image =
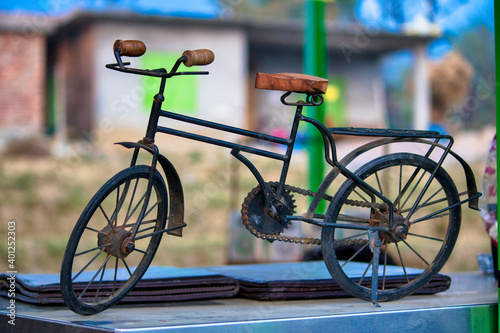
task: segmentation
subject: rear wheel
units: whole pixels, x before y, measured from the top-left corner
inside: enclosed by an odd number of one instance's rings
[[[131,167],[120,172],[113,177],[96,193],[83,212],[70,237],[63,259],[61,271],[61,290],[64,301],[71,310],[79,314],[88,315],[100,312],[119,302],[135,285],[147,270],[155,254],[163,233],[153,233],[164,229],[168,210],[167,199],[168,194],[162,176],[155,170],[152,186],[149,196],[147,192],[151,167],[143,165]],[[132,233],[136,225],[138,230],[134,238]]]
[[[436,162],[422,156],[408,153],[384,155],[364,165],[356,172],[358,176],[393,202],[394,225],[390,231],[378,231],[378,237],[381,242],[378,272],[378,301],[389,301],[401,298],[413,293],[434,277],[443,266],[450,255],[458,236],[461,218],[461,208],[459,204],[459,196],[453,181],[443,168],[437,168]],[[372,296],[371,273],[374,262],[374,254],[370,248],[368,230],[352,230],[336,227],[324,227],[322,231],[322,247],[323,257],[331,275],[346,291],[361,299],[370,300]],[[325,222],[345,224],[356,227],[388,227],[389,216],[388,205],[374,195],[370,195],[353,180],[348,179],[341,187],[328,207]],[[339,249],[347,247],[355,248],[348,255],[341,254]],[[424,186],[430,179],[430,185],[426,191],[422,193]],[[436,169],[435,177],[431,179]],[[421,195],[419,203],[415,205]]]

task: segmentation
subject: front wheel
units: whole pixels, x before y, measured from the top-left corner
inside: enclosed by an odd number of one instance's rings
[[[413,293],[434,277],[443,266],[450,255],[458,236],[461,218],[461,210],[458,193],[455,184],[443,168],[437,168],[437,163],[423,156],[407,153],[401,153],[382,156],[366,164],[356,171],[356,175],[393,202],[394,226],[391,231],[378,231],[377,236],[381,243],[378,267],[378,286],[377,295],[379,301],[389,301],[401,298]],[[356,297],[367,300],[372,298],[371,272],[374,265],[373,238],[373,233],[369,235],[368,227],[389,227],[388,206],[379,198],[371,194],[352,179],[348,179],[341,187],[328,207],[325,222],[342,224],[366,229],[356,230],[336,227],[324,227],[322,231],[322,249],[324,260],[333,278],[347,291]],[[430,187],[423,193],[424,185],[430,180]]]
[[[164,229],[168,210],[167,199],[168,195],[163,178],[155,169],[150,194],[148,196],[148,186],[151,167],[143,165],[137,165],[124,170],[115,175],[97,192],[84,210],[71,235],[63,257],[61,272],[61,292],[66,305],[75,313],[86,315],[98,313],[119,302],[136,284],[147,270],[155,254],[163,233],[153,233]],[[138,226],[137,233],[133,237],[133,229]]]

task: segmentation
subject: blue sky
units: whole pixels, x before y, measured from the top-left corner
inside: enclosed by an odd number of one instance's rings
[[[7,0],[0,0],[0,11],[4,11],[40,13],[52,15],[63,15],[77,8],[85,8],[89,10],[107,10],[112,9],[129,10],[145,14],[201,17],[214,18],[220,14],[221,6],[217,0],[184,0],[180,1],[138,0],[24,0],[17,1]],[[400,20],[407,24],[418,22],[418,17],[428,17],[432,10],[428,0],[359,0],[356,6],[356,15],[360,21],[369,24],[376,24],[390,31],[398,31],[401,27]],[[437,0],[435,23],[442,29],[445,35],[457,35],[472,27],[482,24],[492,31],[494,26],[493,9],[493,0]]]
[[[47,14],[53,16],[57,16],[66,14],[76,9],[85,9],[93,11],[120,10],[128,10],[144,14],[204,18],[215,18],[219,16],[220,10],[220,6],[216,0],[195,0],[169,1],[147,0],[51,0],[47,1],[39,0],[23,0],[19,1],[5,0],[0,0],[0,11],[18,12],[38,14]]]

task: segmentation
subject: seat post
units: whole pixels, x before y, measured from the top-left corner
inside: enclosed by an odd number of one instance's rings
[[[286,154],[285,153],[286,158],[283,162],[283,165],[280,177],[278,192],[281,195],[283,192],[286,179],[289,168],[294,147],[298,131],[299,124],[302,119],[302,115],[303,105],[297,105],[295,114],[288,142]]]

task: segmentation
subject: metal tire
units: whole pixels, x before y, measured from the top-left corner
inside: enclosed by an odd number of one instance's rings
[[[459,202],[459,195],[455,185],[451,178],[441,166],[436,172],[435,177],[416,211],[409,220],[418,222],[410,225],[407,238],[398,241],[383,239],[384,253],[395,254],[396,270],[401,271],[406,281],[396,286],[389,287],[386,283],[385,271],[388,257],[381,253],[378,274],[379,278],[378,301],[390,301],[402,298],[415,292],[436,275],[443,266],[449,257],[457,239],[461,221],[461,207],[458,205],[447,210],[448,214],[441,213],[432,218],[424,219],[428,215],[438,211],[447,205],[449,207]],[[426,175],[436,169],[437,163],[423,156],[407,153],[401,153],[382,156],[361,167],[356,173],[363,180],[370,181],[374,178],[378,180],[371,185],[381,192],[380,187],[384,190],[380,180],[383,173],[389,173],[389,179],[399,179],[399,184],[395,181],[388,181],[388,188],[396,188],[396,198],[401,192],[402,185],[407,170],[420,170],[415,178],[414,182],[423,174],[423,178],[428,179]],[[330,227],[324,227],[322,231],[322,247],[323,257],[330,273],[342,288],[354,296],[366,300],[371,300],[371,284],[349,278],[346,272],[356,259],[354,255],[343,262],[338,258],[335,245],[341,243],[343,238],[349,237],[349,241],[367,239],[365,235],[346,235],[346,229]],[[342,185],[327,209],[325,221],[331,223],[335,222],[344,223],[347,210],[353,216],[365,218],[366,214],[372,219],[374,211],[369,208],[347,206],[346,201],[354,196],[359,200],[359,196],[353,191],[362,192],[354,180],[348,179]],[[415,185],[413,193],[405,192],[409,197],[408,201],[400,200],[400,208],[396,203],[394,207],[403,218],[413,204],[412,199],[420,193],[418,189],[426,181],[419,181]],[[407,268],[415,265],[422,269],[416,276],[407,273]],[[433,250],[425,254],[417,240],[431,246]],[[394,198],[389,197],[390,190],[383,193],[394,203]],[[428,199],[434,192],[434,186],[438,191],[434,198]],[[365,273],[371,269],[371,264],[367,264]],[[437,202],[439,197],[443,202]],[[377,197],[377,202],[382,202]],[[419,221],[419,215],[423,220]],[[437,234],[432,237],[431,233]]]
[[[164,229],[168,212],[168,194],[164,181],[159,172],[155,170],[152,182],[152,189],[148,199],[144,190],[147,186],[151,167],[144,165],[138,165],[122,170],[104,184],[97,192],[84,210],[74,228],[65,251],[62,263],[60,278],[62,296],[67,306],[76,313],[83,315],[95,314],[108,308],[120,301],[132,289],[145,273],[155,254],[162,237],[162,233],[147,236],[151,232]],[[140,218],[141,222],[137,236],[146,234],[147,238],[134,240],[135,249],[130,252],[115,254],[107,252],[111,245],[103,244],[99,246],[100,242],[107,243],[109,238],[120,244],[115,251],[123,251],[129,231],[136,223]],[[90,277],[95,273],[88,270],[98,271],[83,290],[78,285],[78,278],[88,273]],[[146,201],[150,215],[145,212],[142,217],[140,211]],[[127,277],[124,282],[120,282],[120,275],[124,270]],[[155,216],[153,220],[149,221],[144,219]],[[121,207],[115,215],[117,205]],[[126,213],[124,208],[128,202],[128,207]],[[111,275],[112,282],[108,281]],[[132,264],[136,265],[135,269]]]

